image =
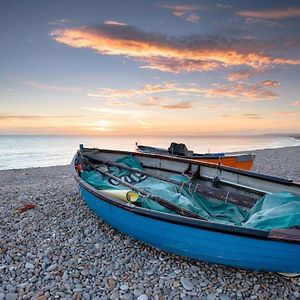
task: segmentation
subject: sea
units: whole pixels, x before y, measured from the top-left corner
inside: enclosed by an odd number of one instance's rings
[[[168,148],[172,141],[179,143],[185,143],[189,149],[199,153],[228,152],[249,152],[250,150],[300,146],[300,139],[287,136],[268,135],[254,136],[176,136],[76,136],[22,135],[0,135],[0,170],[15,169],[34,167],[38,167],[66,165],[70,163],[80,144],[82,144],[86,147],[94,147],[108,149],[114,149],[135,151],[136,143],[164,148]]]

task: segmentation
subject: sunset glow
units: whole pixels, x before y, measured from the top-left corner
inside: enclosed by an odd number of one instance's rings
[[[165,135],[296,133],[300,131],[300,107],[299,103],[300,69],[300,4],[296,1],[264,1],[216,3],[209,1],[196,1],[169,3],[162,1],[124,1],[115,3],[92,1],[86,11],[84,2],[77,1],[73,2],[63,1],[56,7],[45,1],[36,6],[34,1],[19,2],[17,6],[8,0],[0,3],[0,24],[3,29],[1,38],[0,125],[0,134]]]

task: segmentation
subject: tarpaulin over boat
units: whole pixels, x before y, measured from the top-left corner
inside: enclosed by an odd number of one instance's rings
[[[191,191],[186,187],[182,187],[157,179],[115,167],[109,167],[109,172],[125,181],[166,200],[178,206],[192,211],[207,220],[220,223],[231,224],[265,230],[270,230],[274,228],[289,228],[295,226],[300,226],[300,197],[287,192],[266,195],[259,200],[253,208],[249,211],[234,204],[228,203],[218,200],[205,197],[198,193]],[[101,174],[95,171],[84,171],[81,175],[82,179],[89,183],[95,188],[101,190],[123,190],[124,188],[120,183]],[[138,202],[142,207],[163,212],[174,213],[158,203],[146,197],[139,197]],[[142,170],[143,168],[136,158],[131,156],[127,156],[116,161],[130,167]],[[183,182],[189,180],[185,176],[179,175],[175,175],[170,178]]]

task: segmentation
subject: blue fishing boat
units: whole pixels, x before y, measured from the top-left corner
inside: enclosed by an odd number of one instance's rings
[[[300,273],[300,211],[298,210],[300,201],[300,185],[289,180],[264,175],[232,168],[178,158],[157,155],[123,151],[85,148],[81,147],[73,159],[71,167],[74,176],[80,187],[81,194],[89,207],[101,218],[118,230],[140,241],[169,252],[199,260],[240,268],[290,273]],[[270,215],[270,205],[275,204]],[[287,208],[283,214],[282,205]]]

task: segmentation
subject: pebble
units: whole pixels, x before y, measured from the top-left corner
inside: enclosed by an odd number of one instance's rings
[[[194,288],[194,284],[188,279],[184,277],[181,277],[180,280],[181,283],[184,288],[185,289],[189,291],[193,289]]]
[[[139,289],[134,289],[134,293],[133,291],[135,297],[138,297],[142,295],[143,294],[143,290]]]
[[[58,264],[57,263],[53,263],[55,264],[50,265],[47,269],[48,272],[52,272],[53,271],[57,268]]]
[[[31,263],[27,262],[26,261],[25,268],[29,269],[33,269],[34,267],[35,266]]]
[[[130,287],[126,284],[124,284],[120,286],[120,289],[123,291],[127,291],[129,288]]]
[[[145,294],[140,295],[137,299],[138,300],[148,300],[148,296]]]
[[[219,295],[220,299],[221,300],[230,300],[233,299],[225,294],[221,294]]]
[[[260,284],[255,284],[253,288],[253,293],[257,293],[260,288]]]
[[[17,300],[18,296],[16,293],[9,293],[7,294],[5,299],[8,300]]]
[[[83,276],[87,276],[89,274],[89,270],[85,270],[87,269],[83,270],[82,269],[81,273]]]
[[[298,291],[294,291],[293,294],[295,298],[300,298],[300,293]]]
[[[216,299],[216,295],[214,294],[209,294],[206,299],[209,300],[215,300]]]
[[[31,299],[41,300],[52,299],[106,299],[130,300],[167,299],[184,300],[207,299],[211,300],[252,299],[300,299],[300,278],[286,278],[275,273],[240,270],[189,259],[167,253],[145,245],[118,232],[92,213],[78,192],[77,185],[70,175],[69,166],[0,171],[0,210],[1,230],[0,253],[5,248],[5,254],[0,257],[0,300]],[[16,215],[15,211],[20,205],[21,201],[30,201],[37,201],[38,208]],[[255,170],[260,169],[259,162],[265,160],[264,152],[257,152]],[[300,157],[300,147],[294,147],[293,151],[299,151],[298,155],[289,157]],[[276,163],[271,166],[277,168]],[[267,155],[269,162],[271,157]],[[12,228],[15,234],[11,234]],[[270,163],[264,164],[269,167]]]

